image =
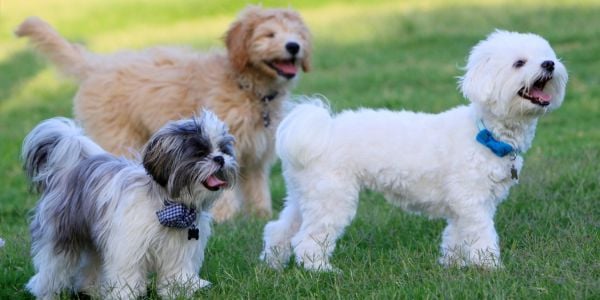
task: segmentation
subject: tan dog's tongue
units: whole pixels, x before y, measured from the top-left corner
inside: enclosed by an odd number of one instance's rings
[[[228,183],[222,180],[213,175],[212,175],[206,179],[205,183],[208,187],[213,188],[221,187],[227,184]]]
[[[546,102],[548,102],[552,99],[552,95],[548,94],[543,92],[543,90],[537,88],[533,88],[530,93],[530,95],[534,97],[542,100]]]
[[[291,62],[277,62],[273,64],[282,72],[286,74],[296,74],[297,72],[297,68],[295,64]]]

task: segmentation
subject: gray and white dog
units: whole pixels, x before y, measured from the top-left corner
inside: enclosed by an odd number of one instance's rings
[[[210,284],[197,276],[204,258],[204,251],[210,232],[210,216],[208,211],[223,189],[231,187],[237,179],[238,168],[233,149],[234,140],[227,128],[212,112],[204,111],[200,117],[170,122],[154,134],[141,153],[141,163],[116,157],[106,152],[86,136],[72,120],[58,117],[43,121],[28,134],[23,144],[22,155],[25,170],[34,188],[41,193],[31,224],[33,262],[37,273],[28,281],[27,288],[40,299],[53,299],[64,289],[77,292],[100,293],[102,298],[134,298],[144,294],[149,272],[156,272],[158,292],[161,296],[169,298],[183,291],[188,295]]]

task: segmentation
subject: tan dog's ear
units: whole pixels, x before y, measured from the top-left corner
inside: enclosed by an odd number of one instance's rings
[[[305,73],[310,71],[311,69],[311,65],[310,56],[307,51],[305,55],[301,61],[301,65],[302,69]]]
[[[261,6],[249,5],[240,14],[237,21],[233,22],[225,36],[225,42],[228,52],[229,59],[235,69],[239,72],[243,71],[246,67],[250,59],[248,51],[249,45],[249,41],[252,35],[257,22],[260,18],[262,10]]]
[[[306,30],[305,34],[303,35],[306,42],[303,59],[301,61],[301,66],[303,71],[308,73],[311,69],[311,62],[312,42],[312,38],[309,32]]]
[[[245,68],[248,63],[249,59],[249,55],[247,51],[247,40],[249,35],[244,25],[243,20],[238,20],[232,24],[226,34],[225,39],[225,43],[228,51],[228,55],[229,59],[233,66],[237,71],[241,71]]]
[[[293,11],[289,11],[286,15],[289,19],[293,20],[298,23],[297,28],[300,28],[301,35],[304,40],[304,47],[305,47],[302,60],[301,61],[301,67],[304,72],[309,72],[311,69],[311,63],[312,41],[312,37],[309,31],[301,17],[298,13]]]

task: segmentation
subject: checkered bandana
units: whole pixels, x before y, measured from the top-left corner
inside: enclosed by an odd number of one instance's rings
[[[162,225],[167,227],[182,228],[188,228],[193,227],[196,220],[196,211],[192,208],[188,208],[184,205],[180,203],[176,203],[165,200],[165,208],[156,212],[159,221]]]

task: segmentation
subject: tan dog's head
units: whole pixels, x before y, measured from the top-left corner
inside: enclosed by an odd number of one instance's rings
[[[295,77],[300,66],[306,73],[310,68],[311,36],[299,13],[289,9],[266,9],[256,6],[250,6],[241,12],[238,20],[232,24],[225,37],[225,41],[230,61],[238,73],[252,68],[265,75],[275,78],[279,77],[289,80]]]

